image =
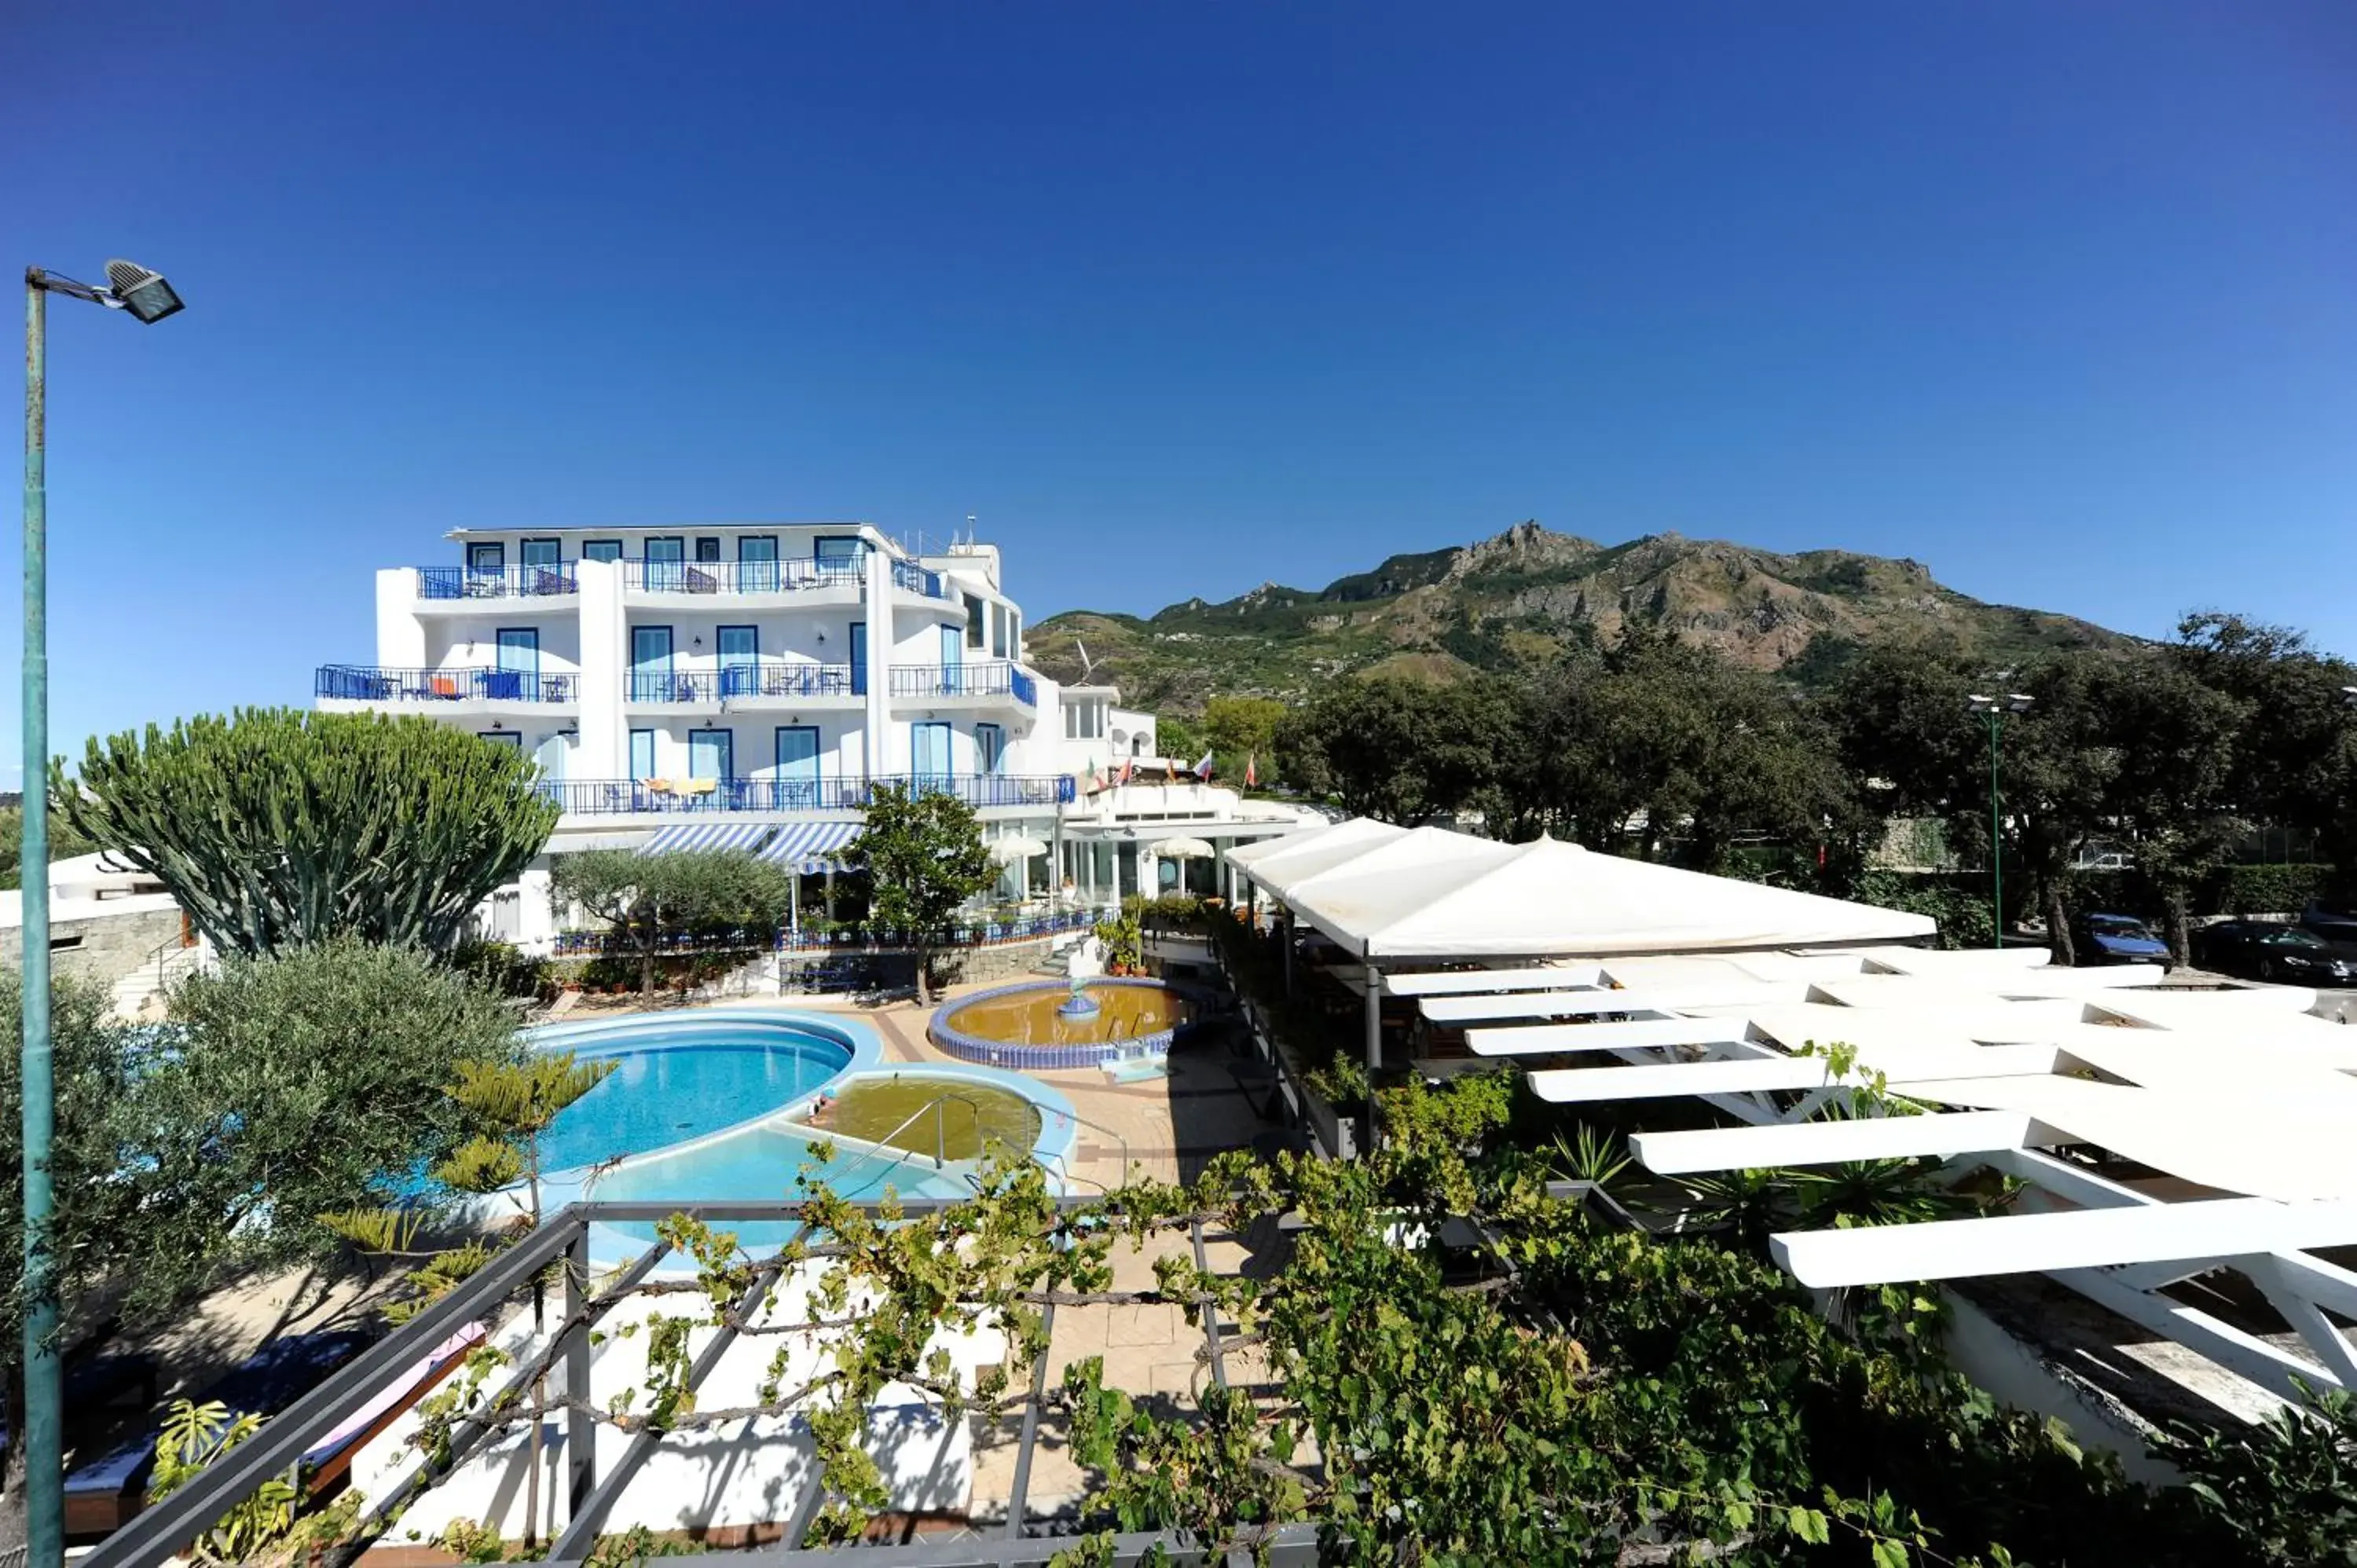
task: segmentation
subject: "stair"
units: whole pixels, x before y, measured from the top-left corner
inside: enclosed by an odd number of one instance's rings
[[[136,968],[115,981],[111,988],[113,1012],[117,1018],[128,1022],[147,1022],[159,1008],[162,997],[170,987],[199,969],[210,967],[211,954],[202,943],[187,947],[173,946],[141,962]]]

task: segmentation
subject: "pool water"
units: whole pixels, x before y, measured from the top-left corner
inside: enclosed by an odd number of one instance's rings
[[[814,1129],[932,1156],[937,1152],[949,1160],[975,1160],[993,1141],[1017,1152],[1030,1150],[1039,1138],[1042,1120],[1031,1101],[1017,1094],[966,1079],[898,1076],[857,1080],[846,1085]]]
[[[950,1029],[999,1044],[1048,1047],[1126,1041],[1171,1030],[1189,1016],[1184,998],[1157,985],[1088,984],[1086,994],[1099,1004],[1096,1012],[1074,1019],[1059,1012],[1070,998],[1070,987],[1049,983],[1007,988],[946,1009],[942,1019]]]
[[[623,1165],[596,1181],[589,1196],[599,1202],[785,1202],[804,1196],[796,1180],[824,1134],[774,1122],[761,1123],[701,1144]],[[832,1159],[811,1168],[812,1180],[845,1197],[866,1203],[880,1199],[888,1187],[903,1198],[967,1198],[975,1189],[964,1171],[937,1168],[929,1155],[913,1159],[838,1145]],[[735,1232],[745,1246],[770,1246],[784,1242],[792,1228],[782,1221],[715,1221],[715,1228]],[[656,1233],[653,1223],[619,1222],[608,1228],[633,1239],[651,1241]]]
[[[614,1061],[618,1069],[559,1116],[541,1142],[542,1169],[556,1171],[595,1165],[708,1134],[780,1108],[841,1071],[851,1058],[849,1049],[836,1041],[770,1026],[754,1029],[705,1028],[691,1047],[578,1050],[578,1058]],[[781,1196],[776,1186],[766,1196]]]

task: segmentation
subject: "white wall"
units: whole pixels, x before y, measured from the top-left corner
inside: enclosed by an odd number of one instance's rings
[[[623,604],[623,569],[619,563],[580,562],[576,571],[579,584],[576,635],[580,671],[578,720],[580,741],[575,758],[578,769],[568,777],[598,779],[621,779],[628,776],[629,752],[620,700],[628,652]]]
[[[381,668],[428,669],[424,628],[416,612],[420,578],[417,569],[403,567],[380,570],[376,575],[376,662]]]

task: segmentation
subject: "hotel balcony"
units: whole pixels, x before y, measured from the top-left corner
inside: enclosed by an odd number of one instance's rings
[[[897,785],[924,793],[948,793],[978,809],[1050,807],[1071,802],[1075,793],[1070,776],[942,775],[899,775],[871,779],[776,779],[546,780],[536,788],[570,815],[627,815],[731,812],[855,811],[864,810],[877,786]]]
[[[315,675],[316,698],[372,706],[404,704],[474,704],[492,706],[507,704],[566,705],[577,701],[577,678],[571,674],[543,674],[488,668],[414,669],[332,665],[317,667]]]
[[[723,703],[761,705],[767,703],[828,705],[831,698],[849,703],[865,698],[865,674],[849,664],[770,662],[684,672],[631,671],[626,677],[625,701],[631,705],[717,706]]]
[[[577,597],[579,586],[574,562],[553,564],[514,565],[497,567],[417,567],[420,599],[440,608],[458,607],[466,601],[557,598]]]
[[[626,595],[666,599],[677,596],[794,596],[805,602],[856,602],[864,588],[865,568],[856,561],[819,561],[797,557],[790,560],[739,562],[673,562],[630,559],[620,562]]]
[[[1030,673],[1013,662],[1001,660],[936,666],[893,666],[888,672],[888,691],[892,697],[947,701],[962,699],[1009,699],[1029,708],[1038,706],[1037,684]]]

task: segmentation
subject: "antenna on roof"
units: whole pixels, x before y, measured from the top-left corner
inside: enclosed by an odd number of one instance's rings
[[[1092,661],[1087,653],[1084,645],[1079,638],[1075,636],[1075,647],[1083,667],[1081,683],[1088,682],[1092,668]]]

